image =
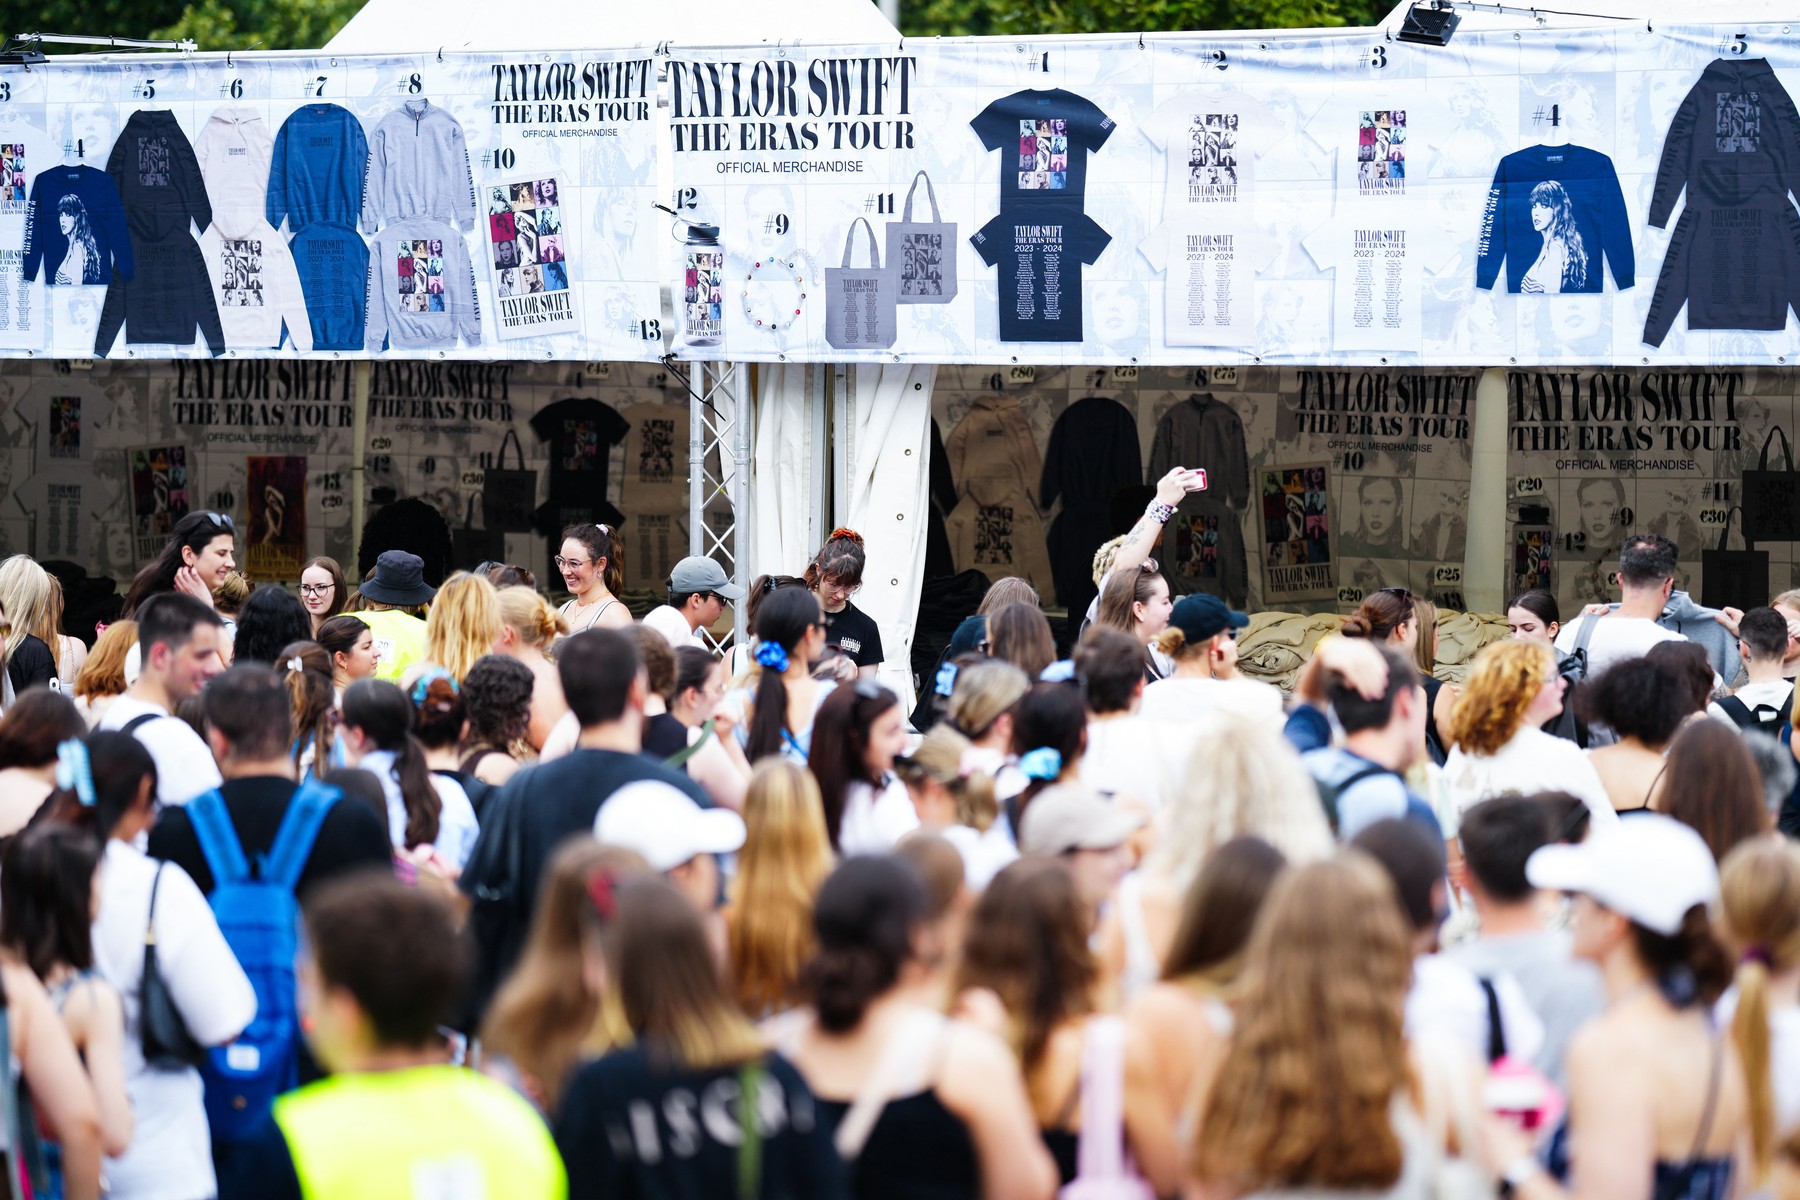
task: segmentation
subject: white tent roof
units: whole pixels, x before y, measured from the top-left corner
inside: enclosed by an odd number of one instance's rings
[[[876,44],[901,39],[898,31],[871,0],[689,0],[678,5],[597,0],[556,6],[554,21],[512,21],[503,18],[505,8],[487,0],[369,0],[324,49],[351,52],[426,52],[438,50],[565,50],[626,48],[672,41],[678,45],[717,45],[807,41],[817,44]]]
[[[1800,23],[1800,4],[1793,0],[1733,0],[1729,6],[1692,0],[1542,0],[1548,8],[1535,7],[1533,0],[1503,0],[1498,4],[1480,4],[1465,0],[1458,0],[1452,5],[1461,17],[1459,31],[1521,30],[1535,27],[1560,28],[1658,25],[1740,23],[1747,27],[1767,22]],[[1390,33],[1396,32],[1414,0],[1400,0],[1379,26]]]

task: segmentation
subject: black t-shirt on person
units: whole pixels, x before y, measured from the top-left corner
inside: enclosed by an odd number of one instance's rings
[[[852,603],[847,602],[843,610],[836,613],[826,612],[824,616],[827,632],[827,645],[839,648],[860,667],[876,666],[885,661],[880,632],[876,622]]]
[[[664,761],[687,748],[689,736],[688,727],[675,717],[665,712],[648,718],[644,725],[643,748],[645,755]]]
[[[296,889],[301,900],[319,883],[350,871],[371,866],[391,867],[391,844],[380,819],[368,806],[346,797],[330,807],[302,871]],[[297,786],[294,781],[272,775],[226,781],[220,790],[247,859],[251,861],[271,848]],[[182,807],[165,808],[148,838],[149,855],[181,867],[208,896],[216,885],[187,811]]]
[[[35,685],[48,684],[57,674],[55,659],[46,642],[32,635],[27,635],[6,662],[7,674],[16,695]]]
[[[555,1120],[555,1135],[568,1172],[569,1200],[614,1200],[618,1197],[665,1200],[739,1195],[740,1067],[692,1070],[656,1061],[645,1047],[633,1046],[612,1052],[577,1069]],[[763,1200],[849,1200],[848,1174],[819,1115],[818,1106],[797,1069],[773,1051],[762,1061],[756,1106],[760,1144],[759,1197]]]

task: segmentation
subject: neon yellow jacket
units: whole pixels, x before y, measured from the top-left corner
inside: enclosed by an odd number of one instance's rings
[[[426,622],[400,610],[357,611],[353,614],[371,628],[380,657],[374,677],[397,683],[408,668],[425,658]]]

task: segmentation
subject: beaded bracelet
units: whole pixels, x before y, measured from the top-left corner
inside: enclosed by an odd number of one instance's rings
[[[1165,524],[1176,514],[1176,507],[1153,501],[1146,509],[1144,514],[1160,524]]]
[[[799,321],[807,297],[805,277],[796,259],[783,260],[772,257],[766,260],[757,260],[746,274],[746,281],[742,294],[742,306],[745,317],[753,322],[755,327],[774,333],[783,333]],[[790,316],[769,296],[767,313],[753,306],[751,296],[751,284],[763,283],[766,296],[772,284],[789,283],[794,286],[798,296]],[[758,273],[766,268],[783,268],[791,275],[791,279],[761,277]]]

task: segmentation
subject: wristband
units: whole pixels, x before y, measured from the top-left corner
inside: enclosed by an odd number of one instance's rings
[[[1145,509],[1145,515],[1160,524],[1166,524],[1168,520],[1172,518],[1177,510],[1175,506],[1166,505],[1159,502],[1153,502]]]
[[[1508,1165],[1501,1174],[1501,1194],[1510,1196],[1520,1187],[1539,1174],[1544,1168],[1533,1155],[1526,1154]]]

